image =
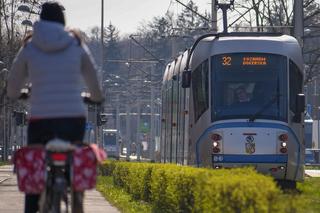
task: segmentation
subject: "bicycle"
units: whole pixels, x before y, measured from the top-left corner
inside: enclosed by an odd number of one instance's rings
[[[57,138],[48,141],[45,146],[27,146],[17,151],[14,162],[17,171],[19,190],[28,193],[40,194],[39,209],[41,213],[60,213],[64,206],[65,212],[79,213],[83,213],[83,204],[84,190],[94,188],[96,179],[96,170],[97,162],[103,160],[106,156],[104,152],[93,145],[86,145],[82,143],[73,143]],[[82,94],[85,103],[94,104],[90,100],[88,94]],[[25,99],[29,96],[25,93],[22,93],[21,98]],[[82,173],[84,171],[90,174],[87,175]],[[38,162],[36,165],[34,162]]]

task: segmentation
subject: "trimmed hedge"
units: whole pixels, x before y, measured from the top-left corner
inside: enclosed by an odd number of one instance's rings
[[[101,167],[102,174],[113,177],[114,184],[125,189],[134,199],[141,200],[151,203],[153,212],[165,213],[166,212],[266,212],[282,212],[277,201],[281,193],[274,182],[272,178],[258,174],[252,168],[221,170],[204,169],[168,164],[161,164],[141,163],[106,161]]]
[[[113,184],[113,178],[110,176],[99,176],[97,182],[97,187],[96,185],[97,190],[101,192],[106,199],[121,212],[126,213],[150,213],[151,211],[151,206],[150,204],[146,202],[142,202],[139,200],[132,199],[132,196],[126,192],[123,188],[118,187]]]

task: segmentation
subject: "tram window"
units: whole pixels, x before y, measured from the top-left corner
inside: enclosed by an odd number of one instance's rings
[[[212,121],[228,119],[250,118],[256,114],[259,119],[274,119],[284,121],[287,119],[287,77],[286,70],[287,58],[283,56],[263,53],[234,53],[225,55],[227,54],[216,55],[212,57],[211,81],[211,85],[212,96],[211,94],[212,113],[211,117]],[[231,61],[230,65],[223,64],[225,56],[231,57]]]
[[[302,92],[302,84],[303,78],[301,73],[299,69],[295,63],[290,60],[290,66],[289,64],[290,70],[289,74],[290,88],[290,93],[289,91],[290,97],[290,110],[295,113],[297,113],[296,99],[297,95],[298,94]]]
[[[268,98],[266,98],[266,91],[275,93],[275,88],[272,87],[275,85],[266,85],[266,83],[258,82],[244,82],[236,83],[230,82],[226,82],[220,86],[223,88],[220,88],[222,93],[218,98],[220,98],[219,102],[225,107],[230,107],[250,105],[256,104],[255,105],[259,104],[263,105]]]
[[[197,121],[203,113],[207,110],[209,106],[208,93],[208,60],[206,60],[196,68],[192,74],[192,82],[193,98],[195,117],[195,121]]]

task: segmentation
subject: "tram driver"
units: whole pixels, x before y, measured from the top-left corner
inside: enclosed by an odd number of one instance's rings
[[[249,94],[244,86],[239,86],[239,87],[235,89],[235,104],[239,103],[243,103],[250,102],[251,100],[251,99]]]

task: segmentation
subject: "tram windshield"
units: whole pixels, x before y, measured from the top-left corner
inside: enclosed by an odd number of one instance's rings
[[[107,146],[112,145],[116,145],[116,132],[104,132],[104,145]]]
[[[254,53],[234,53],[232,54],[226,54],[216,55],[212,57],[211,89],[213,95],[211,99],[212,109],[212,121],[227,119],[233,119],[246,118],[251,120],[260,119],[267,119],[287,121],[287,74],[286,57],[272,54]]]

